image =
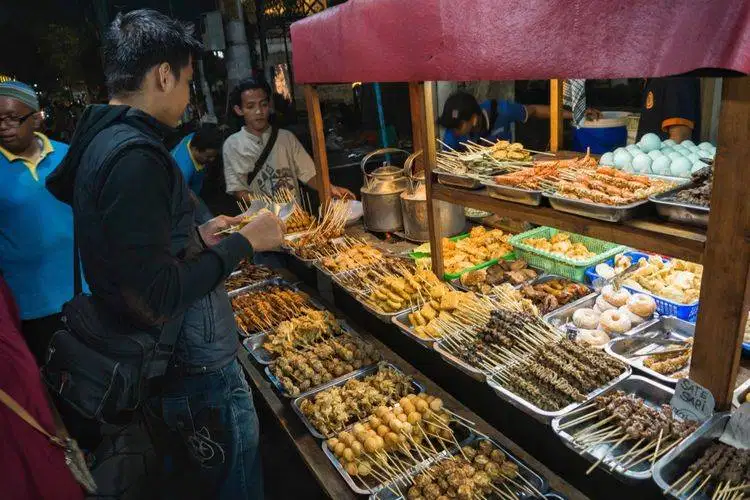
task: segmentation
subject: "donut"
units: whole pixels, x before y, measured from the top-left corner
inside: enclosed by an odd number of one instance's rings
[[[631,325],[634,327],[645,322],[647,318],[642,317],[634,313],[630,310],[628,305],[624,305],[626,306],[621,306],[618,310],[629,317],[631,321]]]
[[[601,296],[609,303],[617,308],[621,307],[621,306],[626,304],[631,295],[626,289],[620,288],[619,290],[615,290],[611,285],[608,285],[603,288],[601,292]]]
[[[590,330],[580,329],[577,338],[577,342],[584,343],[589,345],[593,347],[602,348],[610,341],[610,337],[606,333],[601,330],[597,329]]]
[[[602,313],[600,317],[600,326],[607,334],[622,334],[631,329],[632,325],[629,316],[617,310],[609,310]]]
[[[636,293],[631,296],[627,303],[629,310],[642,318],[648,318],[652,316],[656,309],[656,305],[655,300],[651,296],[641,293]]]
[[[595,301],[595,309],[598,308],[599,312],[602,313],[608,310],[613,310],[618,308],[610,303],[600,294]]]
[[[592,330],[598,328],[600,314],[589,308],[582,308],[574,311],[572,318],[574,325],[580,329]]]

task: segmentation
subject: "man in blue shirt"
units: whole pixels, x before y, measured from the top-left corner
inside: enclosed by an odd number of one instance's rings
[[[50,140],[43,134],[36,132],[42,121],[37,95],[31,87],[19,82],[11,81],[0,84],[0,270],[12,290],[20,309],[23,335],[40,365],[44,364],[46,349],[52,334],[59,329],[61,305],[73,297],[73,223],[71,207],[57,200],[45,187],[45,179],[58,165],[68,151],[68,145]]]
[[[171,152],[174,159],[183,175],[186,182],[191,191],[195,196],[197,204],[197,218],[199,222],[204,222],[212,218],[211,212],[200,197],[207,168],[215,162],[222,148],[223,138],[220,130],[215,125],[203,124],[195,133],[187,134]]]
[[[466,148],[461,144],[469,141],[476,142],[481,138],[494,142],[498,140],[512,140],[511,127],[512,123],[519,122],[525,123],[529,118],[537,118],[542,119],[550,117],[550,107],[543,105],[523,105],[512,101],[491,99],[478,103],[474,96],[465,92],[456,92],[447,98],[438,123],[446,129],[443,139],[444,147],[460,151]],[[572,112],[563,109],[563,118],[572,119]]]

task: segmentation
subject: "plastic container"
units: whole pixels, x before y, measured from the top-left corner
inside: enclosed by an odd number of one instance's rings
[[[510,240],[510,244],[514,247],[517,258],[524,259],[529,265],[543,270],[549,273],[565,277],[575,281],[584,282],[586,269],[608,259],[625,250],[624,246],[576,234],[570,233],[570,241],[574,243],[582,243],[591,251],[597,254],[593,258],[582,260],[574,260],[537,249],[522,242],[529,238],[549,238],[561,231],[548,227],[541,227],[513,236]]]
[[[643,293],[650,296],[655,300],[657,313],[662,316],[674,316],[680,319],[694,323],[696,322],[699,308],[699,301],[689,304],[682,304],[664,298],[647,291],[634,288],[624,284],[623,283],[622,287],[633,293]],[[650,254],[634,251],[628,251],[623,254],[631,257],[635,261],[641,258],[649,258]],[[599,277],[595,270],[595,265],[586,270],[586,280],[591,283],[595,279]],[[612,266],[614,262],[614,256],[605,262]],[[671,259],[659,256],[665,263]]]

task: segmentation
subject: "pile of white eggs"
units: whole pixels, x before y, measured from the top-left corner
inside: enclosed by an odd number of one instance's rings
[[[663,141],[654,133],[649,133],[644,135],[638,143],[618,148],[612,152],[604,153],[601,157],[599,164],[603,166],[611,166],[623,171],[631,173],[652,174],[680,177],[688,177],[694,172],[707,166],[704,160],[713,159],[716,151],[715,146],[708,142],[703,142],[696,146],[690,139],[677,144],[671,139]]]

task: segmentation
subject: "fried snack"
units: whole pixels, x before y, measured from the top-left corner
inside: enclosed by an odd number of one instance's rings
[[[334,315],[328,311],[310,309],[300,316],[282,322],[274,329],[268,332],[262,346],[268,351],[275,354],[282,354],[287,351],[307,347],[319,341],[341,334],[342,330]]]
[[[533,269],[528,268],[528,264],[522,259],[511,261],[503,260],[487,268],[468,272],[460,276],[460,283],[471,290],[483,294],[491,294],[493,286],[509,283],[512,285],[520,285],[528,282],[538,277],[538,273]]]
[[[572,243],[570,234],[565,232],[559,232],[548,238],[528,238],[522,241],[525,244],[542,251],[574,260],[586,260],[595,257],[596,253],[592,252],[582,243]]]
[[[244,259],[238,267],[239,273],[231,275],[225,280],[225,286],[228,291],[232,291],[244,287],[252,285],[259,282],[272,279],[279,276],[266,266],[260,266],[247,263]]]
[[[365,243],[355,244],[335,255],[331,257],[326,257],[321,260],[321,264],[332,273],[338,273],[356,268],[369,266],[383,259],[383,253],[379,250]]]
[[[427,296],[437,300],[445,293],[451,290],[449,286],[441,281],[430,270],[412,270],[403,265],[398,267],[393,271],[385,271],[381,268],[377,267],[360,270],[356,273],[364,290],[359,293],[358,298],[364,303],[374,309],[386,314],[402,311],[419,303]]]
[[[270,329],[275,327],[283,321],[304,315],[313,310],[307,294],[279,286],[273,286],[266,289],[253,291],[232,298],[232,305],[238,325],[248,334]]]
[[[316,219],[299,205],[295,204],[293,211],[285,221],[286,234],[290,234],[310,230],[316,225]]]
[[[448,322],[457,317],[456,313],[465,308],[471,308],[473,303],[477,301],[477,296],[471,292],[445,291],[445,289],[435,286],[431,291],[437,295],[440,294],[439,299],[431,294],[430,300],[426,302],[418,309],[414,312],[408,315],[409,322],[415,334],[422,339],[438,339],[443,336],[444,330],[437,323],[444,322]]]
[[[509,174],[501,175],[494,177],[494,181],[498,184],[524,189],[533,190],[539,190],[543,188],[543,182],[557,179],[563,172],[569,170],[592,170],[596,168],[597,162],[593,157],[587,155],[579,158],[564,160],[535,162],[533,167],[529,168],[522,168]]]
[[[553,279],[545,282],[532,285],[525,285],[519,290],[522,296],[532,301],[534,305],[538,308],[540,314],[544,315],[557,309],[562,306],[585,296],[591,292],[589,288],[583,285],[564,278],[562,279]]]
[[[608,205],[624,205],[647,199],[650,195],[658,194],[673,188],[675,184],[660,179],[656,179],[641,175],[630,174],[608,167],[600,167],[590,174],[579,174],[566,180],[562,180],[556,183],[556,194],[563,197]]]
[[[659,353],[646,357],[643,361],[643,365],[658,373],[665,375],[671,375],[681,371],[687,368],[691,359],[693,338],[686,338],[687,350],[675,353]]]
[[[445,273],[454,274],[479,264],[495,259],[500,259],[512,251],[512,247],[508,242],[512,235],[505,233],[499,229],[488,230],[482,226],[475,226],[470,232],[468,237],[457,241],[452,241],[446,238],[442,239],[444,265]]]
[[[699,297],[703,270],[702,266],[679,259],[663,260],[659,256],[652,255],[647,259],[643,258],[639,259],[640,268],[622,282],[626,286],[651,293],[659,297],[682,304],[691,304],[697,301]]]

